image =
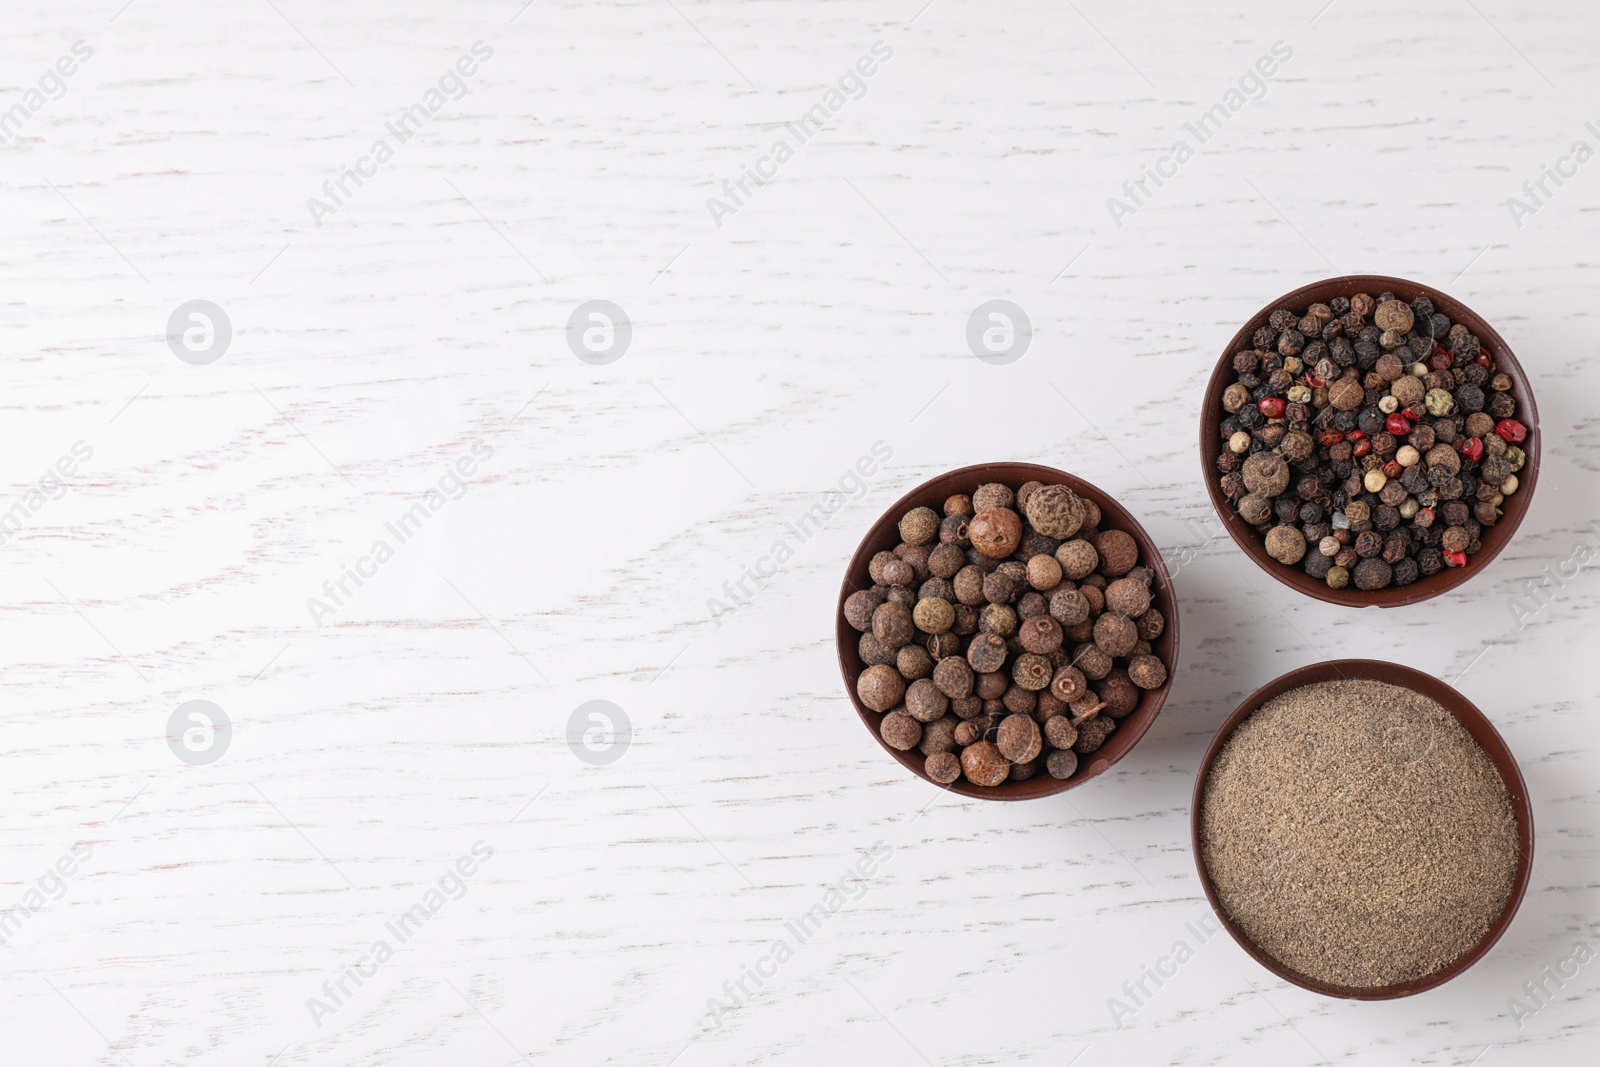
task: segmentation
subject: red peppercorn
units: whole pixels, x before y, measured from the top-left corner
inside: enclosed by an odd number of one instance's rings
[[[1387,431],[1391,434],[1397,436],[1404,436],[1409,434],[1413,428],[1411,422],[1402,414],[1396,412],[1388,415],[1385,424]]]
[[[1356,441],[1353,446],[1352,455],[1358,458],[1366,456],[1371,452],[1372,444],[1370,439],[1363,438]]]
[[[1447,565],[1455,567],[1462,567],[1466,565],[1467,557],[1465,551],[1453,551],[1445,550],[1442,554]]]
[[[1499,422],[1496,426],[1494,432],[1504,440],[1511,444],[1520,444],[1525,440],[1527,433],[1527,427],[1519,421],[1512,419],[1507,419]]]
[[[1484,450],[1484,446],[1481,438],[1473,437],[1462,441],[1460,447],[1461,452],[1465,457],[1474,462],[1481,460]]]
[[[1335,430],[1322,432],[1319,437],[1319,442],[1324,446],[1332,446],[1340,443],[1345,440],[1345,436],[1342,432]]]
[[[1345,439],[1352,442],[1360,440],[1368,436],[1366,433],[1358,429],[1348,431],[1345,435]]]
[[[1414,521],[1416,525],[1425,529],[1431,526],[1435,520],[1435,510],[1431,507],[1420,508],[1415,517]]]
[[[1426,408],[1424,404],[1420,403],[1416,403],[1403,409],[1403,415],[1413,422],[1420,421],[1426,413]]]
[[[1268,397],[1261,400],[1258,405],[1263,415],[1269,418],[1278,418],[1283,416],[1286,404],[1284,398]]]
[[[1404,468],[1395,460],[1392,459],[1385,463],[1382,469],[1386,477],[1392,480],[1397,479],[1402,475]]]
[[[1449,368],[1453,365],[1454,359],[1453,355],[1447,350],[1438,348],[1430,363],[1434,370],[1441,371]]]
[[[1315,374],[1308,372],[1304,377],[1305,383],[1313,389],[1325,387],[1327,384],[1326,380]]]
[[[1480,353],[1476,360],[1477,363],[1487,369],[1493,369],[1493,364],[1487,353]]]

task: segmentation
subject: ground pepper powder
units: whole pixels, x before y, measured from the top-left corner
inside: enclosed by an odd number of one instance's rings
[[[1512,893],[1519,857],[1517,828],[1506,786],[1486,754],[1447,710],[1415,691],[1369,679],[1310,684],[1270,700],[1238,726],[1220,751],[1203,792],[1200,815],[1201,856],[1223,909],[1254,944],[1287,967],[1311,978],[1347,988],[1371,988],[1417,979],[1449,965],[1474,947],[1499,917]]]

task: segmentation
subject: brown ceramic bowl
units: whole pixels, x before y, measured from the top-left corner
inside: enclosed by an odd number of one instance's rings
[[[1483,319],[1459,301],[1435,288],[1398,278],[1359,275],[1329,279],[1304,286],[1271,302],[1241,327],[1220,356],[1206,389],[1200,423],[1200,449],[1203,474],[1214,508],[1237,544],[1264,570],[1279,581],[1317,599],[1346,606],[1394,607],[1422,602],[1452,590],[1482,571],[1510,541],[1528,511],[1537,481],[1540,452],[1538,415],[1529,380],[1504,339]],[[1262,536],[1241,518],[1221,491],[1214,463],[1222,446],[1219,429],[1223,415],[1221,396],[1234,377],[1231,364],[1233,353],[1249,346],[1252,333],[1266,322],[1273,309],[1287,307],[1298,309],[1336,297],[1366,293],[1373,296],[1389,291],[1408,302],[1425,294],[1451,322],[1465,324],[1495,359],[1500,370],[1512,379],[1519,420],[1530,428],[1522,447],[1528,455],[1517,492],[1505,501],[1502,518],[1481,537],[1482,546],[1463,567],[1451,567],[1406,586],[1365,592],[1349,586],[1337,591],[1297,566],[1279,563],[1267,554]]]
[[[1532,864],[1534,838],[1532,811],[1526,786],[1512,753],[1487,717],[1454,688],[1433,676],[1398,664],[1373,660],[1350,659],[1321,662],[1289,672],[1252,693],[1222,725],[1204,755],[1193,792],[1191,818],[1191,844],[1200,880],[1211,908],[1232,937],[1258,963],[1286,982],[1329,997],[1359,1000],[1382,1000],[1409,996],[1439,986],[1467,970],[1490,950],[1509,926],[1527,890]],[[1264,703],[1286,692],[1308,684],[1347,679],[1370,679],[1410,689],[1438,702],[1458,720],[1494,764],[1507,788],[1518,830],[1520,856],[1512,891],[1500,916],[1476,946],[1448,966],[1422,978],[1382,987],[1352,988],[1331,985],[1293,971],[1255,946],[1224,911],[1206,868],[1201,850],[1200,813],[1203,795],[1213,764],[1234,729]]]
[[[1121,759],[1148,730],[1168,695],[1176,673],[1179,643],[1179,618],[1172,583],[1157,546],[1128,511],[1097,487],[1054,468],[1029,463],[991,463],[960,468],[924,482],[896,502],[873,524],[850,561],[835,608],[837,650],[847,695],[873,738],[906,769],[929,783],[965,796],[989,800],[1024,800],[1053,795],[1085,783]],[[865,707],[856,695],[856,681],[864,667],[858,648],[860,634],[846,622],[843,613],[844,600],[853,592],[871,585],[867,565],[878,551],[892,550],[900,541],[897,523],[906,512],[925,504],[941,515],[944,500],[955,493],[970,493],[983,483],[1000,482],[1015,489],[1030,480],[1062,485],[1097,504],[1102,512],[1101,529],[1118,529],[1130,534],[1138,544],[1142,563],[1154,571],[1153,597],[1166,619],[1165,631],[1153,642],[1153,651],[1167,667],[1167,680],[1161,687],[1143,692],[1138,708],[1120,720],[1117,728],[1097,751],[1081,758],[1077,771],[1068,779],[1058,780],[1043,772],[1026,781],[1008,781],[996,787],[978,787],[963,777],[947,787],[934,782],[924,772],[924,758],[918,751],[900,752],[883,743],[878,725],[884,716]]]

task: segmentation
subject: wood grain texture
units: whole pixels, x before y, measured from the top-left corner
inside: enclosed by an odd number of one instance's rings
[[[1519,625],[1510,598],[1597,533],[1600,162],[1588,162],[1519,226],[1505,203],[1597,126],[1599,12],[1581,3],[1216,3],[726,2],[347,4],[75,2],[12,4],[0,42],[0,115],[81,39],[94,54],[0,146],[6,210],[0,214],[0,514],[81,440],[93,456],[0,547],[0,691],[5,718],[0,909],[24,908],[0,952],[6,1061],[33,1064],[940,1064],[1537,1064],[1572,1061],[1595,1040],[1600,966],[1580,967],[1527,1019],[1507,1004],[1596,933],[1596,589],[1584,568]],[[1210,939],[1188,845],[1188,790],[1210,734],[1244,694],[1294,666],[1343,655],[1391,658],[1451,679],[1498,724],[1528,776],[1538,835],[1535,884],[1503,943],[1457,982],[1415,999],[1371,1006],[1328,1001],[1275,982],[1222,935]],[[885,760],[841,693],[832,644],[833,594],[861,531],[906,488],[939,471],[999,458],[1054,464],[1119,495],[1176,564],[1186,651],[1164,714],[1134,752],[1092,787],[1032,805],[953,803]],[[1450,290],[1498,325],[1534,379],[1546,449],[1539,494],[1516,541],[1472,583],[1439,601],[1381,616],[1298,599],[1216,538],[1192,445],[1200,388],[1222,343],[1263,301],[1327,273],[1399,274]],[[479,40],[494,54],[320,227],[306,208]],[[1293,57],[1131,217],[1106,207],[1281,40]],[[320,627],[306,608],[478,443],[491,451],[465,485]],[[881,40],[893,56],[720,227],[707,207]],[[319,1027],[307,1007],[481,840],[494,855]],[[893,457],[734,612],[714,621],[707,607],[881,440]],[[1036,334],[1020,362],[989,367],[966,350],[967,316],[993,297],[1025,307]],[[229,751],[207,767],[180,762],[165,739],[172,710],[196,697],[217,702],[235,726]],[[162,337],[173,308],[198,297],[224,307],[235,333],[218,363],[180,363]],[[592,367],[566,348],[568,315],[596,297],[624,307],[635,333],[621,361]],[[634,739],[619,762],[591,767],[567,746],[568,716],[595,698],[626,709]],[[891,852],[802,943],[788,930],[878,844]],[[1107,1005],[1184,940],[1194,954],[1128,1018]],[[707,1010],[782,940],[796,951],[734,1011]],[[64,856],[91,853],[36,912],[24,903]]]

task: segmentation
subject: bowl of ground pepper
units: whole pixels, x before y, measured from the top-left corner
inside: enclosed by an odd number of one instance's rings
[[[1391,999],[1420,993],[1455,978],[1484,956],[1508,928],[1527,889],[1533,858],[1533,820],[1526,786],[1510,750],[1488,719],[1459,692],[1431,675],[1381,660],[1338,660],[1297,668],[1251,694],[1222,725],[1202,760],[1193,795],[1192,844],[1202,887],[1221,924],[1249,955],[1282,980],[1328,997],[1365,1000]]]
[[[989,463],[958,469],[928,480],[897,501],[869,529],[846,569],[835,611],[837,651],[847,693],[860,719],[886,753],[923,780],[971,798],[1021,801],[1051,795],[1085,783],[1124,757],[1148,730],[1170,691],[1178,653],[1178,612],[1171,581],[1156,545],[1127,510],[1092,484],[1054,468],[1026,463]]]
[[[1205,392],[1200,431],[1201,459],[1211,500],[1233,539],[1265,572],[1305,594],[1340,605],[1393,607],[1424,601],[1455,588],[1480,571],[1508,544],[1529,508],[1539,469],[1538,416],[1528,378],[1502,337],[1482,318],[1455,298],[1414,282],[1382,276],[1347,276],[1309,284],[1270,303],[1242,326],[1220,357]]]

